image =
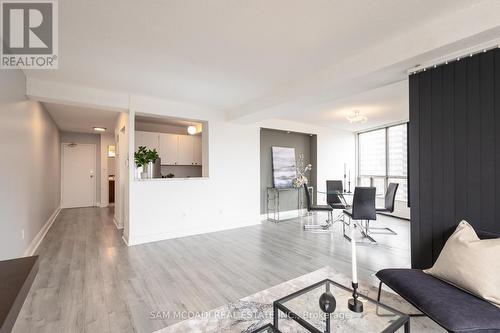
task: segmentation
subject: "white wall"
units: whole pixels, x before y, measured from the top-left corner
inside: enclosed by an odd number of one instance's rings
[[[335,130],[285,121],[273,120],[250,125],[244,125],[226,121],[224,116],[220,113],[181,104],[145,98],[136,98],[131,105],[131,115],[136,112],[203,120],[208,121],[208,133],[204,133],[208,138],[208,158],[204,157],[204,164],[208,161],[210,172],[207,178],[180,180],[168,180],[132,181],[130,185],[130,229],[128,241],[130,245],[258,224],[260,220],[259,191],[260,167],[260,127],[271,128],[318,134],[318,183],[323,190],[326,179],[342,179],[344,162],[352,168],[351,177],[353,182],[355,175],[355,135],[351,132]]]
[[[130,128],[129,115],[125,113],[120,113],[116,122],[115,130],[116,146],[115,169],[115,216],[114,218],[117,228],[124,229],[123,234],[124,239],[128,242],[129,226],[129,183],[130,179],[129,170],[129,157],[130,159],[129,148],[130,144],[129,139],[130,134],[133,139],[133,128]]]
[[[114,158],[112,157],[108,157],[108,146],[115,146],[115,138],[114,134],[101,134],[101,152],[100,150],[101,158],[101,166],[100,164],[101,172],[101,186],[100,190],[101,192],[101,207],[107,207],[109,204],[109,181],[108,176],[114,174]],[[111,165],[113,169],[109,170]],[[110,164],[110,159],[112,161]]]
[[[32,253],[44,235],[59,210],[60,200],[60,140],[59,131],[52,119],[40,103],[26,100],[25,94],[26,90],[24,73],[17,70],[1,70],[0,75],[0,155],[2,159],[0,166],[0,260],[28,255]]]
[[[130,185],[130,228],[128,241],[130,245],[227,229],[259,224],[259,127],[234,124],[226,121],[221,113],[202,109],[189,105],[138,97],[133,99],[131,106],[131,115],[136,112],[208,121],[208,128],[204,128],[204,146],[203,164],[208,163],[208,177],[202,178],[141,181],[132,181]]]
[[[101,201],[100,199],[101,207],[107,207],[109,204],[109,180],[108,178],[110,174],[114,174],[114,158],[108,158],[108,146],[115,145],[115,141],[114,134],[100,134],[100,145],[101,149],[100,153],[101,167],[100,165],[101,171],[100,192]]]

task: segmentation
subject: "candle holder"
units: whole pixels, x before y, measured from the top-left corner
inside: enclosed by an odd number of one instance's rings
[[[353,291],[352,298],[348,300],[348,308],[353,312],[359,313],[363,312],[363,304],[359,299],[358,301],[358,296],[359,296],[357,292],[358,287],[358,283],[356,283],[352,282]]]

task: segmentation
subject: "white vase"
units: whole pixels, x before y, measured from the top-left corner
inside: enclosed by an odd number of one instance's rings
[[[136,176],[135,174],[136,179],[142,179],[143,168],[141,165],[140,167],[136,167]]]

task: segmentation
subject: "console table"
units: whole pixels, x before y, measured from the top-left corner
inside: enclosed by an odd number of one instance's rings
[[[283,192],[290,192],[297,191],[297,217],[303,216],[301,212],[304,207],[303,198],[303,187],[295,188],[283,188],[267,187],[267,194],[266,198],[267,208],[266,210],[267,214],[267,221],[277,222],[289,219],[291,218],[282,219],[280,216],[281,209],[280,204],[280,194]],[[311,201],[313,201],[314,190],[311,185],[308,189],[310,193]]]

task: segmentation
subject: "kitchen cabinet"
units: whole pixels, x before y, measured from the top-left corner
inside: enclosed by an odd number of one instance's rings
[[[159,133],[136,131],[135,134],[135,152],[138,152],[137,151],[140,146],[144,146],[148,149],[156,149],[156,151],[159,151]]]
[[[164,133],[159,133],[136,131],[135,134],[135,150],[136,152],[139,146],[145,146],[149,149],[156,149],[161,160],[161,165],[184,165],[188,166],[195,165],[202,166],[202,140],[201,136],[183,135]]]
[[[179,135],[162,133],[159,136],[160,145],[159,154],[161,161],[161,165],[174,165],[178,164],[179,158],[178,159],[179,152],[178,154],[179,142]]]
[[[202,165],[202,143],[201,136],[193,136],[193,145],[194,155],[193,160],[195,165]]]
[[[193,148],[194,143],[193,138],[192,136],[184,135],[179,135],[178,156],[178,164],[181,165],[193,165],[194,163],[194,146]]]

